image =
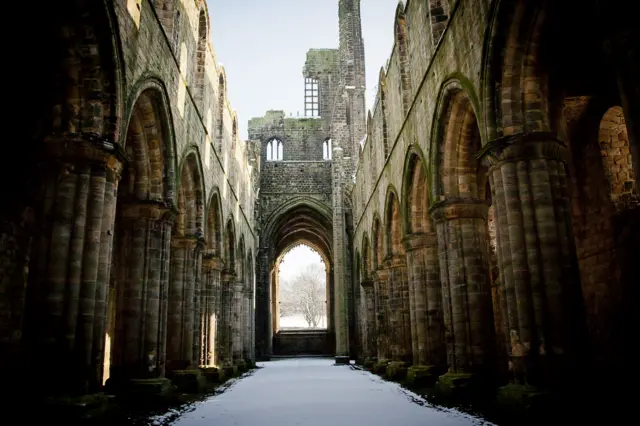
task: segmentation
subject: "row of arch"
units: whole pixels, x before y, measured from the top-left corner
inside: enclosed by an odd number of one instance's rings
[[[550,46],[542,50],[544,30],[569,23],[562,7],[542,11],[524,1],[513,1],[492,9],[498,23],[486,33],[492,37],[483,82],[488,102],[481,108],[470,82],[459,76],[446,80],[437,101],[430,141],[429,158],[425,158],[417,144],[411,146],[405,158],[402,194],[389,187],[380,218],[373,197],[367,206],[370,229],[360,229],[356,257],[356,272],[367,301],[360,311],[364,347],[376,349],[368,354],[383,358],[436,365],[452,373],[481,373],[494,368],[507,370],[525,384],[555,383],[560,373],[568,380],[588,360],[587,341],[597,347],[595,356],[610,360],[619,367],[624,365],[624,338],[605,335],[604,329],[628,329],[630,284],[640,277],[630,254],[637,252],[638,172],[633,170],[632,147],[619,92],[597,71],[587,77],[603,77],[566,88],[556,74],[548,74]],[[609,277],[594,265],[594,258],[605,254]],[[535,48],[536,58],[523,54]],[[534,28],[532,34],[517,29]]]
[[[195,2],[199,11],[198,16],[198,36],[195,55],[195,66],[193,87],[196,105],[203,117],[206,111],[205,98],[205,86],[207,55],[212,55],[213,50],[210,46],[210,27],[208,7],[205,0],[199,0]],[[180,9],[176,0],[154,0],[153,5],[164,28],[172,41],[175,54],[179,56],[180,38],[183,23],[180,16]],[[224,112],[227,108],[227,93],[226,74],[224,68],[220,65],[217,86],[218,99],[212,102],[215,107],[215,119],[216,125],[211,136],[215,141],[216,152],[221,155],[223,149],[224,133]],[[239,136],[238,131],[238,121],[237,114],[233,111],[231,127],[231,150],[235,149],[236,143]]]

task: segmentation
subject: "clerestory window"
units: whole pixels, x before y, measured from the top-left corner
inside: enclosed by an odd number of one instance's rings
[[[313,78],[305,78],[305,117],[319,117],[319,91],[318,80]]]
[[[329,139],[326,139],[323,143],[323,159],[326,160],[331,160],[332,158],[332,141],[329,137]]]
[[[283,142],[277,139],[272,139],[274,140],[269,141],[267,145],[266,152],[266,157],[267,161],[283,161]]]

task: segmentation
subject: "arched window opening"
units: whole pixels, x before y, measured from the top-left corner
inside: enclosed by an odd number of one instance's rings
[[[204,9],[202,9],[199,16],[198,37],[198,42],[196,56],[196,88],[195,95],[198,108],[200,108],[202,113],[204,113],[204,107],[203,103],[204,93],[205,69],[206,53],[208,34],[208,26],[206,14]]]
[[[327,329],[327,269],[323,259],[316,251],[306,245],[298,245],[290,250],[283,256],[278,268],[278,301],[280,330],[303,329]]]
[[[283,142],[277,139],[273,139],[268,142],[266,150],[266,157],[267,161],[283,161]]]
[[[431,23],[433,42],[434,46],[438,44],[447,25],[449,18],[450,11],[449,0],[430,0],[429,15]]]
[[[175,12],[173,26],[173,43],[174,51],[178,52],[177,51],[179,46],[180,40],[180,25],[181,19],[180,12],[181,11],[177,10]]]
[[[326,139],[323,143],[323,160],[331,160],[332,158],[332,141],[329,137],[329,139]]]
[[[598,138],[609,196],[616,210],[620,211],[640,205],[630,149],[627,128],[622,107],[614,106],[605,113],[600,124]]]

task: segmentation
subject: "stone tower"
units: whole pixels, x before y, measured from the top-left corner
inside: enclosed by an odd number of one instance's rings
[[[279,265],[284,255],[295,245],[305,244],[317,251],[325,261],[327,272],[327,330],[323,336],[315,335],[305,340],[305,353],[335,354],[340,361],[348,360],[355,341],[354,311],[358,296],[353,290],[351,274],[352,254],[350,243],[353,225],[350,196],[361,141],[365,133],[365,86],[364,49],[361,31],[359,1],[341,0],[339,4],[339,49],[309,49],[302,72],[304,80],[304,115],[300,117],[287,116],[283,111],[269,111],[263,116],[249,121],[249,139],[261,142],[260,192],[256,208],[260,246],[257,260],[256,345],[258,358],[267,358],[273,354],[283,354],[298,344],[291,344],[293,337],[279,328]],[[325,343],[312,348],[313,341]]]

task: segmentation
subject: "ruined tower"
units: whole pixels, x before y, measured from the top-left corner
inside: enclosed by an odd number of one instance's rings
[[[249,121],[249,139],[261,142],[260,194],[257,205],[257,212],[260,242],[257,264],[256,346],[259,358],[266,358],[288,347],[292,337],[279,327],[278,270],[281,259],[294,245],[305,244],[317,251],[325,261],[327,270],[327,336],[313,336],[306,340],[324,342],[324,346],[305,351],[336,355],[340,361],[348,360],[356,329],[348,319],[353,315],[355,295],[351,283],[351,256],[350,244],[352,221],[350,193],[361,142],[365,133],[365,86],[364,49],[361,31],[359,1],[340,0],[339,6],[340,48],[309,49],[302,72],[304,80],[304,115],[300,117],[287,117],[284,111],[269,111],[261,117]]]

